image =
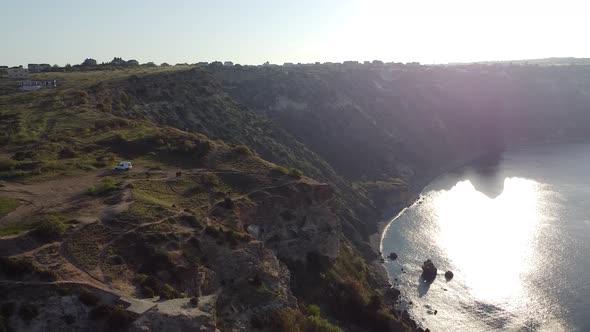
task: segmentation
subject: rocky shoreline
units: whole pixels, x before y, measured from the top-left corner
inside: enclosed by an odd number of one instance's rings
[[[386,268],[384,262],[387,258],[387,253],[383,253],[383,242],[385,234],[390,225],[404,212],[419,202],[422,196],[422,191],[432,182],[442,175],[472,163],[484,157],[486,153],[477,153],[476,155],[461,160],[445,167],[440,168],[434,172],[429,172],[429,175],[425,175],[410,184],[410,188],[415,189],[416,194],[413,199],[407,201],[396,209],[393,209],[385,215],[391,217],[383,217],[377,224],[377,232],[369,237],[369,244],[375,251],[379,252],[381,256],[377,264],[371,264],[378,274],[385,278],[387,284],[385,294],[391,293],[391,290],[395,289],[395,299],[402,295],[399,290],[393,287],[391,282],[392,278]],[[406,310],[401,313],[401,319],[417,330],[422,330],[417,321],[412,318]]]

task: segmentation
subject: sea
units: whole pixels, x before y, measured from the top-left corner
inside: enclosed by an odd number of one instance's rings
[[[489,156],[440,176],[423,189],[419,199],[390,222],[382,234],[381,250],[386,257],[391,251],[399,255],[396,260],[386,259],[385,265],[391,282],[402,292],[400,307],[407,310],[420,325],[433,331],[590,331],[590,144],[554,144],[554,145],[519,147],[493,156]],[[439,271],[435,282],[427,283],[421,277],[422,263],[430,258]],[[452,271],[454,276],[448,281],[444,275],[446,271]]]

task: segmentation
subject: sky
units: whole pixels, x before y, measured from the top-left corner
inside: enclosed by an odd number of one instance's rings
[[[243,64],[298,62],[339,62],[347,60],[376,60],[402,62],[438,63],[528,59],[550,57],[590,57],[590,46],[586,32],[590,31],[590,1],[578,0],[403,0],[257,0],[243,1],[161,0],[104,0],[100,1],[42,0],[0,0],[0,65],[25,65],[29,63],[77,64],[89,57],[101,62],[111,60],[116,56],[143,62],[193,63],[201,61],[230,61]]]

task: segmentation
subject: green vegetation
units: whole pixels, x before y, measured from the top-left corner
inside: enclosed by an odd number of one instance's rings
[[[289,172],[289,176],[296,178],[300,178],[303,174],[300,170],[296,169],[291,169]]]
[[[305,307],[305,314],[309,316],[320,317],[321,315],[321,311],[319,306],[312,304],[311,304]]]
[[[44,240],[55,240],[61,238],[64,234],[67,228],[62,218],[54,215],[46,215],[43,220],[38,223],[35,229],[35,235]]]
[[[34,227],[34,225],[30,223],[18,222],[20,223],[13,223],[5,225],[0,226],[0,237],[4,236],[8,236],[17,235],[35,228]]]
[[[93,223],[85,226],[72,235],[71,239],[67,242],[66,249],[81,267],[90,270],[96,267],[100,250],[99,245],[107,242],[111,239],[113,232],[104,226],[97,223]]]
[[[319,310],[313,314],[304,315],[301,311],[291,308],[283,308],[272,313],[271,317],[270,328],[277,331],[296,332],[341,332],[344,331],[327,320],[321,317]]]
[[[277,166],[272,169],[273,172],[278,174],[281,175],[285,175],[289,174],[289,170],[286,168],[281,166]]]
[[[18,203],[14,198],[6,197],[0,197],[0,218],[1,218],[14,210],[18,207]]]
[[[92,186],[88,189],[88,193],[92,195],[105,195],[110,193],[114,190],[118,188],[118,184],[114,177],[110,177],[112,176],[107,176],[101,180],[101,184],[98,187]]]
[[[0,276],[3,276],[8,279],[19,280],[30,278],[31,279],[37,279],[43,281],[54,281],[56,277],[55,273],[38,266],[26,259],[22,258],[14,258],[0,257]]]
[[[238,154],[250,156],[251,155],[253,155],[252,151],[245,145],[239,145],[234,148],[234,149]]]
[[[180,293],[169,284],[163,282],[157,278],[153,276],[149,276],[144,274],[137,274],[135,278],[136,283],[138,283],[142,294],[144,297],[151,298],[158,294],[162,298],[168,299],[172,299],[180,297]]]

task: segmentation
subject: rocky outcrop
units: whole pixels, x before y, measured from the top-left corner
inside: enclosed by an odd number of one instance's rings
[[[215,264],[215,269],[218,274],[221,290],[217,305],[219,315],[230,325],[243,330],[249,327],[251,317],[278,308],[289,306],[293,307],[297,304],[297,300],[292,294],[290,288],[290,273],[286,266],[278,260],[271,250],[265,248],[263,242],[253,241],[246,248],[236,250],[226,255],[219,256]]]
[[[437,275],[437,269],[433,262],[429,259],[423,263],[422,268],[422,275],[421,275],[425,282],[432,283],[435,279]]]
[[[454,275],[452,271],[446,271],[445,274],[445,278],[448,282],[449,281],[454,277]]]
[[[142,331],[169,331],[186,332],[193,331],[216,332],[215,305],[216,295],[210,296],[200,297],[198,305],[192,304],[188,298],[176,299],[165,301],[160,303],[153,309],[147,312],[134,321],[129,331],[137,332]]]
[[[279,258],[291,261],[297,261],[306,262],[308,255],[312,253],[317,254],[329,260],[335,259],[338,254],[340,243],[340,223],[337,216],[331,211],[330,207],[333,191],[329,185],[309,182],[299,182],[291,185],[275,188],[249,196],[257,205],[256,215],[252,223],[258,226],[260,231],[258,238],[264,242],[265,246],[273,250]]]

